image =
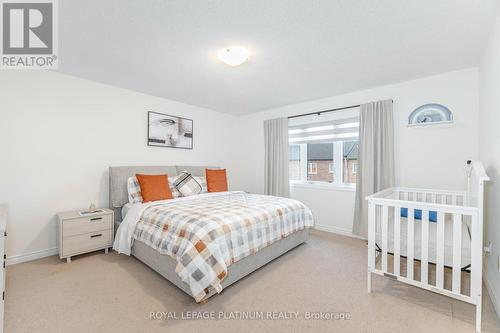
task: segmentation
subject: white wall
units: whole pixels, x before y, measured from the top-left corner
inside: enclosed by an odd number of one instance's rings
[[[465,189],[464,165],[466,160],[478,158],[478,68],[473,68],[371,89],[269,110],[242,117],[240,132],[246,139],[239,156],[238,174],[246,175],[235,180],[237,187],[259,193],[263,192],[264,147],[263,138],[263,120],[268,119],[358,104],[374,100],[393,99],[396,118],[396,150],[397,180],[399,185],[449,189]],[[355,194],[344,190],[340,192],[322,189],[301,188],[292,190],[292,195],[312,207],[318,224],[325,229],[334,230],[344,233],[352,230],[352,210]],[[418,106],[431,102],[440,103],[449,107],[453,113],[455,121],[453,125],[431,126],[423,128],[406,128],[407,117]]]
[[[3,71],[0,77],[0,148],[2,159],[0,165],[0,201],[10,204],[11,216],[7,246],[8,262],[14,262],[24,255],[44,255],[55,252],[56,243],[55,214],[59,211],[87,207],[91,200],[102,206],[108,205],[108,182],[107,167],[115,165],[152,164],[210,164],[228,167],[230,188],[263,193],[264,146],[263,141],[263,120],[273,118],[389,98],[393,98],[396,115],[398,177],[400,185],[464,189],[463,164],[466,159],[477,158],[478,136],[477,124],[478,84],[477,69],[469,69],[270,110],[241,117],[236,117],[201,108],[121,89],[52,72],[40,71]],[[348,234],[352,227],[352,215],[354,204],[354,191],[297,187],[292,189],[292,195],[312,208],[319,226],[326,230]],[[146,146],[146,113],[149,109],[194,119],[195,141],[193,150],[179,150]],[[407,115],[420,104],[438,102],[448,106],[454,112],[455,122],[452,126],[420,128],[406,128]]]
[[[500,124],[500,18],[499,18],[481,63],[479,74],[480,107],[479,112],[479,155],[484,164],[491,181],[486,184],[486,193],[485,216],[486,223],[485,230],[485,244],[490,240],[493,244],[491,254],[486,256],[485,265],[485,279],[491,297],[498,313],[500,314],[500,273],[499,269],[500,243]]]
[[[292,187],[291,192],[291,197],[305,203],[312,210],[315,220],[315,228],[321,230],[351,236],[352,234],[352,226],[355,204],[355,190],[351,189],[346,189],[316,188],[306,185],[297,185]]]
[[[55,252],[56,242],[55,214],[59,211],[85,208],[92,201],[101,206],[108,206],[108,167],[122,165],[172,165],[179,164],[224,166],[228,168],[230,187],[234,173],[231,161],[236,117],[197,107],[125,90],[52,72],[42,71],[3,71],[0,75],[0,202],[8,202],[10,210],[6,253],[12,263],[30,254],[34,257]],[[148,109],[194,119],[194,150],[189,150],[146,146]]]

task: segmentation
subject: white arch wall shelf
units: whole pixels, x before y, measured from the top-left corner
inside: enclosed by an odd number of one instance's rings
[[[453,115],[449,109],[445,106],[440,104],[434,103],[430,103],[421,106],[417,108],[409,115],[408,120],[408,127],[413,127],[433,125],[444,124],[449,124],[453,123]]]

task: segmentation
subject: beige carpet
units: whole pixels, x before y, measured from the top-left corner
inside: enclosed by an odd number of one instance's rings
[[[205,304],[198,305],[188,296],[136,259],[114,253],[106,255],[102,252],[76,257],[70,265],[54,257],[7,267],[6,320],[6,332],[242,332],[427,332],[474,332],[474,307],[433,293],[374,276],[373,281],[374,293],[368,294],[366,290],[366,244],[362,241],[315,231],[309,241],[231,286]],[[196,320],[178,319],[150,320],[150,313],[159,311],[180,317],[190,311],[225,312],[225,316],[236,315],[236,311],[271,312],[298,312],[298,319],[264,320]],[[483,310],[483,332],[500,332],[500,324],[492,308],[491,302],[485,291]],[[306,312],[349,312],[350,320],[305,320]]]

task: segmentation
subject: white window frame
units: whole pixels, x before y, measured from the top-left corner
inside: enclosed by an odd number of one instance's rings
[[[291,144],[288,145],[291,146],[299,146],[299,176],[300,180],[294,180],[290,179],[290,183],[299,182],[303,179],[303,162],[302,164],[303,158],[302,153],[303,145]]]
[[[334,152],[333,153],[334,169],[335,171],[334,176],[334,180],[333,184],[341,185],[344,184],[343,179],[343,169],[342,165],[343,161],[343,141],[334,141],[333,144],[333,148]]]
[[[299,181],[296,182],[305,182],[307,179],[308,171],[307,152],[307,144],[300,144],[300,174],[301,176]]]

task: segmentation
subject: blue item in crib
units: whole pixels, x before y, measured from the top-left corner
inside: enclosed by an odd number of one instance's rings
[[[437,222],[437,212],[435,211],[429,211],[429,221],[432,222]],[[422,212],[421,210],[415,209],[414,212],[414,219],[419,220],[423,219],[422,218]],[[408,209],[406,208],[401,208],[401,217],[403,217],[407,218],[408,214]]]

